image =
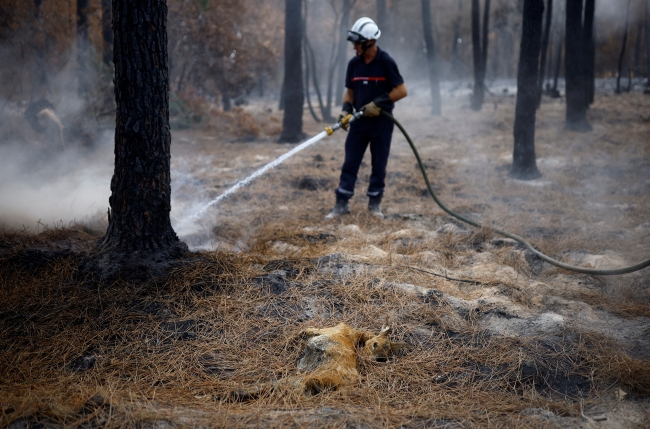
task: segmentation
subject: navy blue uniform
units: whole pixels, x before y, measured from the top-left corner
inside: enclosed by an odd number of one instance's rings
[[[345,161],[342,168],[339,186],[335,191],[337,196],[346,200],[353,196],[359,168],[367,147],[370,145],[372,160],[372,170],[367,195],[373,197],[384,194],[386,170],[394,124],[388,118],[381,116],[376,117],[363,117],[351,123],[345,146]],[[354,90],[354,108],[358,110],[382,94],[386,94],[404,82],[396,63],[387,53],[378,48],[377,56],[367,65],[361,56],[356,56],[349,61],[346,77],[346,87]],[[380,106],[390,114],[394,107],[394,102],[387,106]]]

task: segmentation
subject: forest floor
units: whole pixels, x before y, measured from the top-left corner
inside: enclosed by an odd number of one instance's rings
[[[242,178],[295,146],[275,143],[282,118],[275,105],[259,102],[240,107],[242,127],[225,134],[217,125],[173,131],[173,217],[177,232],[195,253],[172,268],[168,278],[143,284],[118,283],[101,287],[75,279],[77,262],[103,232],[88,223],[47,229],[39,234],[5,228],[0,234],[0,427],[340,427],[351,428],[500,427],[645,428],[650,424],[650,269],[611,278],[572,273],[544,263],[515,242],[462,224],[439,209],[428,193],[408,144],[396,128],[389,163],[383,222],[367,214],[365,192],[370,171],[369,157],[363,163],[350,214],[328,222],[322,219],[332,206],[343,156],[344,131],[306,149],[216,206],[194,224],[184,220]],[[650,96],[641,94],[599,95],[588,114],[593,130],[587,134],[564,130],[564,100],[545,98],[538,115],[536,147],[540,179],[524,182],[510,178],[515,97],[494,88],[481,112],[469,110],[467,97],[446,97],[442,118],[430,116],[426,92],[412,87],[410,96],[398,105],[395,114],[415,140],[438,196],[453,210],[492,226],[525,236],[541,251],[569,263],[598,268],[628,266],[650,256]],[[229,392],[293,375],[303,346],[299,333],[305,327],[331,327],[342,321],[356,328],[378,332],[387,317],[393,327],[392,338],[408,345],[385,363],[359,358],[360,382],[346,390],[307,397],[285,389],[246,403],[224,401]],[[309,137],[324,129],[305,112],[304,131]]]

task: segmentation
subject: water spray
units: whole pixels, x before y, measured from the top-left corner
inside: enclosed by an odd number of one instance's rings
[[[631,266],[615,269],[596,269],[576,266],[564,263],[548,256],[536,249],[525,239],[518,235],[487,226],[456,213],[445,206],[436,195],[430,182],[423,163],[413,142],[405,129],[392,115],[382,110],[381,114],[393,122],[400,130],[408,142],[416,158],[429,192],[439,207],[452,216],[468,224],[478,228],[488,228],[500,235],[511,238],[521,243],[540,259],[560,268],[580,273],[595,275],[620,275],[635,272],[650,266],[650,258]],[[191,221],[196,221],[210,208],[240,188],[249,184],[255,179],[297,153],[321,140],[327,136],[331,136],[334,132],[341,128],[347,129],[347,125],[363,116],[364,111],[358,111],[342,119],[333,126],[327,128],[322,132],[254,172],[254,173],[241,180],[195,213],[184,220],[181,224]]]
[[[254,180],[262,175],[269,170],[277,166],[292,156],[332,134],[339,129],[346,128],[352,122],[363,116],[364,111],[359,111],[350,114],[332,126],[325,129],[325,130],[269,163],[265,165],[247,177],[239,181],[220,195],[212,200],[199,210],[182,221],[181,224],[191,221],[195,221],[205,214],[209,208],[216,205],[221,201],[241,188],[248,185]]]

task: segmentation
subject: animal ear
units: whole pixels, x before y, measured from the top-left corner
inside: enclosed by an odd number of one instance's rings
[[[386,337],[391,331],[391,327],[389,326],[384,326],[381,331],[379,335],[379,336],[384,337]]]
[[[360,341],[361,345],[365,345],[366,342],[376,336],[372,333],[368,332],[362,332],[360,336]]]
[[[401,349],[405,347],[406,343],[402,342],[391,342],[390,346],[392,351],[400,350]]]

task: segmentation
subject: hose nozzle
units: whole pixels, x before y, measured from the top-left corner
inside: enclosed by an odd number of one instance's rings
[[[348,115],[332,126],[330,127],[326,127],[325,130],[330,137],[336,130],[341,128],[345,128],[348,124],[361,117],[365,113],[362,111],[358,111]]]

